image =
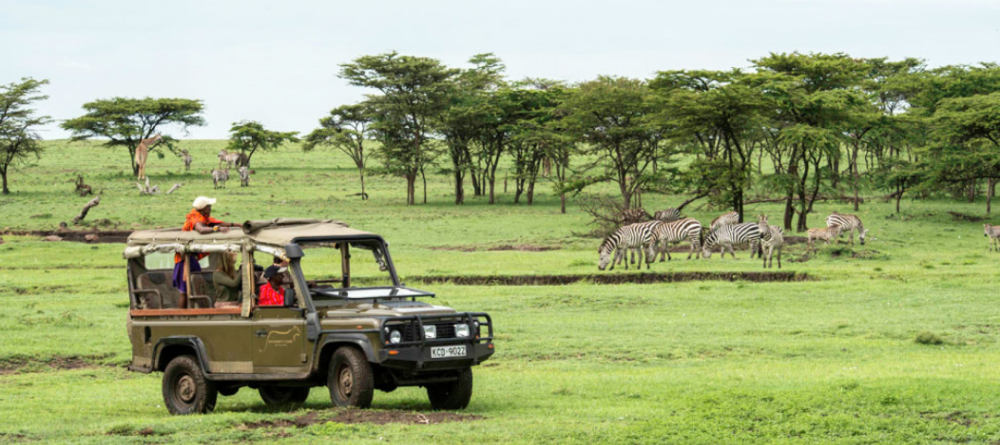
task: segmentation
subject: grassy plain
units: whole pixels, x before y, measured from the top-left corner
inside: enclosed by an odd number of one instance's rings
[[[892,203],[866,202],[859,213],[871,230],[869,245],[827,247],[802,263],[803,244],[787,248],[783,270],[806,272],[818,281],[785,283],[699,282],[647,285],[488,286],[416,285],[438,292],[438,304],[492,313],[498,329],[496,357],[475,370],[476,388],[468,413],[484,417],[480,420],[432,425],[318,424],[303,428],[246,428],[246,423],[292,417],[329,409],[328,393],[316,387],[304,409],[293,413],[268,412],[254,390],[221,399],[214,414],[173,418],[162,406],[159,375],[132,374],[121,367],[131,357],[125,330],[127,303],[120,244],[45,243],[34,237],[4,236],[0,259],[0,443],[316,443],[320,442],[511,443],[995,443],[1000,440],[1000,308],[997,299],[999,253],[988,253],[979,223],[953,221],[946,210],[982,215],[983,203],[904,202],[904,216],[892,217]],[[215,216],[237,221],[278,216],[333,217],[387,237],[401,275],[490,275],[596,273],[596,240],[573,235],[587,230],[587,217],[574,205],[562,216],[548,186],[542,185],[535,206],[512,205],[512,193],[500,194],[500,204],[491,206],[478,199],[454,207],[447,177],[429,176],[428,205],[406,206],[402,179],[369,177],[370,201],[346,196],[357,191],[355,172],[344,157],[328,151],[303,153],[296,148],[257,155],[250,189],[231,181],[227,189],[214,191],[208,174],[222,141],[185,141],[195,160],[191,173],[184,173],[178,157],[153,158],[147,171],[162,190],[179,181],[186,184],[174,195],[138,196],[122,152],[56,141],[41,161],[12,175],[14,194],[0,198],[0,228],[51,229],[75,215],[86,200],[70,193],[77,171],[103,196],[87,220],[106,219],[124,229],[179,225],[194,195],[205,194],[219,198]],[[655,263],[652,271],[758,271],[761,265],[740,251],[737,258]],[[427,412],[430,407],[422,390],[406,388],[375,397],[374,409]],[[431,247],[522,245],[559,246],[546,252],[436,250]],[[849,211],[848,205],[822,203],[810,221],[817,227],[831,210]],[[680,198],[646,195],[647,209],[676,205]],[[778,205],[754,205],[748,212],[780,215]],[[685,213],[706,222],[718,212],[695,208]],[[922,333],[934,334],[923,345],[914,339]]]

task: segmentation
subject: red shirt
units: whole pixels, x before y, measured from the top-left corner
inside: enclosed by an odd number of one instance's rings
[[[197,209],[193,209],[185,216],[185,222],[182,228],[182,231],[193,231],[196,224],[201,223],[207,226],[211,226],[217,224],[221,224],[223,221],[210,217],[206,217],[199,213]],[[179,263],[184,259],[179,253],[175,255],[175,263]],[[209,254],[202,253],[197,255],[197,259],[200,260]]]
[[[276,290],[268,283],[266,283],[261,286],[259,293],[259,306],[284,306],[284,298],[283,293],[280,289]]]

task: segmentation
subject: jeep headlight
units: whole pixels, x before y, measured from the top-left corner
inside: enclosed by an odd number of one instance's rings
[[[455,324],[455,333],[456,337],[470,337],[470,332],[469,325],[464,323],[460,324]]]
[[[423,328],[424,333],[424,337],[427,339],[435,339],[436,337],[436,326],[434,325],[424,325]]]
[[[401,342],[402,336],[399,330],[393,330],[390,334],[389,339],[391,344],[397,344]]]

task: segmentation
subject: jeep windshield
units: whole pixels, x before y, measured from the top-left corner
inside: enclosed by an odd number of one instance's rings
[[[322,304],[324,300],[342,301],[346,300],[406,298],[433,296],[431,293],[400,286],[383,241],[379,238],[362,238],[342,241],[298,242],[304,252],[300,265],[314,302]]]

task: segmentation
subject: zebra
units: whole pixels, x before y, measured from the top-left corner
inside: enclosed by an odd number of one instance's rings
[[[623,211],[620,217],[622,225],[628,225],[648,221],[653,217],[642,208],[635,208],[633,209],[628,209]]]
[[[758,229],[760,233],[760,240],[764,268],[770,268],[773,264],[773,255],[775,250],[777,250],[778,268],[781,269],[781,253],[784,242],[783,231],[780,227],[767,224],[769,223],[766,215],[760,215],[758,218]]]
[[[243,166],[238,169],[239,176],[241,183],[241,187],[248,187],[249,185],[250,174],[254,172],[247,167]]]
[[[214,169],[211,173],[212,173],[213,184],[215,189],[221,188],[225,188],[225,183],[229,178],[229,169],[223,170]]]
[[[989,246],[988,251],[991,250],[1000,251],[1000,225],[994,225],[984,224],[984,236],[988,238]],[[997,247],[994,250],[994,245]]]
[[[701,257],[697,253],[700,247],[700,236],[702,228],[701,223],[692,218],[685,218],[685,219],[669,222],[664,222],[656,220],[652,227],[654,240],[660,252],[660,262],[664,262],[664,256],[669,260],[673,260],[670,256],[669,249],[670,244],[681,242],[685,240],[689,241],[691,248],[688,258],[689,260],[694,253],[697,259]]]
[[[751,259],[756,254],[757,246],[760,241],[760,231],[756,223],[739,223],[741,224],[725,225],[709,232],[702,245],[702,255],[706,258],[710,258],[712,254],[711,249],[719,245],[720,251],[724,259],[725,251],[727,247],[731,255],[735,258],[735,254],[733,250],[733,245],[745,245],[749,244],[753,249]]]
[[[826,218],[827,227],[831,227],[835,225],[841,227],[841,233],[850,232],[850,244],[854,246],[854,232],[856,229],[859,235],[860,244],[865,246],[866,237],[868,230],[864,228],[861,219],[855,215],[833,212],[833,213]]]
[[[722,226],[735,224],[739,223],[739,215],[736,211],[732,211],[721,215],[712,220],[710,224],[710,230],[715,230]]]
[[[680,211],[675,208],[669,208],[669,209],[657,211],[654,214],[653,218],[660,221],[665,222],[670,222],[682,219],[681,218]]]
[[[646,258],[647,270],[655,255],[655,245],[652,232],[652,225],[639,223],[625,226],[620,228],[610,236],[604,240],[599,248],[599,270],[603,270],[611,264],[610,270],[613,270],[615,265],[621,262],[628,254],[622,253],[626,250],[639,251],[640,261],[642,260],[642,249],[647,248]],[[627,259],[624,264],[627,271],[628,267]],[[612,259],[612,251],[614,251],[614,258]]]
[[[181,152],[183,161],[185,166],[185,171],[189,171],[192,162],[192,158],[189,153],[187,149],[183,149]]]
[[[841,227],[837,225],[828,227],[808,229],[807,233],[808,239],[808,250],[814,250],[814,240],[824,240],[827,245],[830,245],[832,240],[838,237],[841,231]]]

